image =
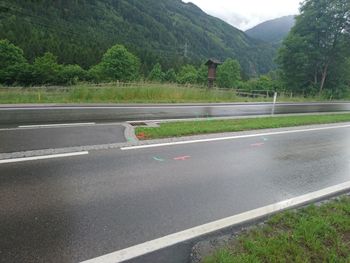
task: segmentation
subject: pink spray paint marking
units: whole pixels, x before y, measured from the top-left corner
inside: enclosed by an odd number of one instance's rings
[[[185,161],[189,159],[190,158],[192,157],[190,156],[181,156],[179,157],[175,157],[174,160],[179,161]]]
[[[254,143],[256,144],[251,144],[252,147],[260,147],[264,145],[264,143]]]

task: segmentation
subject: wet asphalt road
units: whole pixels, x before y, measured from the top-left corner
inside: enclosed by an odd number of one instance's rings
[[[222,104],[183,104],[131,105],[66,105],[62,106],[56,105],[40,105],[34,106],[30,105],[16,106],[7,105],[0,106],[0,126],[5,127],[15,127],[21,124],[27,124],[81,122],[117,122],[139,120],[178,119],[204,117],[219,117],[238,116],[261,115],[271,114],[272,110],[272,103],[224,103]],[[350,111],[350,103],[281,103],[276,105],[274,114],[301,113],[324,112],[337,112]]]
[[[109,144],[125,142],[126,140],[124,134],[125,127],[117,124],[113,125],[110,125],[92,125],[69,127],[39,128],[13,129],[0,129],[0,153],[8,153],[33,150],[49,149],[95,145]]]
[[[0,262],[78,262],[172,233],[293,197],[345,182],[350,180],[350,127],[328,130],[203,143],[124,151],[118,150],[92,151],[89,155],[66,158],[7,164],[0,164]],[[187,160],[183,161],[173,159],[180,156],[190,156]]]

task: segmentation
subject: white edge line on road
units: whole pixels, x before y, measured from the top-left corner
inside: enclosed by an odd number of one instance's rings
[[[96,125],[96,123],[92,122],[88,123],[75,123],[57,124],[47,124],[29,125],[23,125],[17,127],[19,128],[42,128],[59,127],[64,127],[77,126],[81,126]]]
[[[0,164],[14,163],[19,162],[31,161],[47,159],[59,158],[76,156],[89,154],[89,152],[87,151],[82,151],[80,152],[76,152],[59,154],[47,155],[30,157],[16,158],[8,159],[4,159],[0,160]]]
[[[203,139],[173,142],[166,143],[152,144],[147,145],[131,146],[119,148],[124,151],[127,150],[143,149],[148,148],[160,147],[176,145],[192,144],[196,143],[213,142],[217,141],[230,140],[248,138],[263,136],[279,135],[284,134],[307,132],[326,130],[344,128],[348,128],[350,127],[349,123],[348,125],[334,126],[315,128],[293,130],[274,132],[262,133],[243,135],[225,137],[213,138]]]
[[[75,107],[65,106],[55,106],[51,107],[47,106],[29,107],[0,107],[0,111],[2,110],[6,111],[21,110],[75,110],[73,109],[82,110],[107,109],[170,109],[193,108],[201,108],[205,107],[216,108],[243,107],[241,106],[248,107],[261,107],[272,106],[272,102],[268,103],[250,104],[244,104],[240,103],[236,104],[229,104],[219,105],[221,104],[213,105],[173,105],[175,106],[170,105],[148,106],[137,106],[139,105],[131,106],[79,106]],[[346,105],[350,104],[346,102],[342,103],[318,103],[286,103],[276,104],[276,106],[308,106],[329,105]]]
[[[133,259],[180,243],[236,225],[240,224],[273,214],[283,210],[291,208],[331,195],[350,189],[350,181],[345,183],[330,187],[314,192],[262,207],[216,221],[202,225],[169,235],[150,241],[124,249],[92,259],[82,262],[83,263],[118,263]]]

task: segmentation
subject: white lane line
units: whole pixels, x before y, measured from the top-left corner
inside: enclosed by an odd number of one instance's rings
[[[62,127],[79,126],[85,126],[96,125],[96,123],[92,122],[90,123],[75,123],[57,124],[47,124],[29,125],[23,125],[17,127],[19,128],[43,128],[58,127]]]
[[[47,159],[59,158],[77,156],[90,154],[89,153],[88,151],[83,151],[81,152],[76,152],[60,154],[46,155],[42,156],[26,157],[20,158],[4,159],[0,160],[0,164],[14,163],[19,162],[31,161]]]
[[[334,126],[327,127],[313,128],[308,129],[292,130],[276,132],[261,133],[245,135],[234,136],[224,137],[214,138],[202,139],[185,141],[173,142],[166,143],[152,144],[146,145],[132,146],[119,148],[122,150],[131,150],[140,149],[151,148],[168,146],[177,145],[191,144],[198,143],[211,142],[228,140],[232,140],[246,138],[250,138],[262,136],[266,136],[277,135],[286,134],[297,133],[327,130],[344,128],[348,128],[350,127],[349,123],[348,125]]]
[[[14,108],[16,107],[2,108],[0,106],[0,111],[2,110],[6,111],[17,110],[72,110],[76,109],[80,110],[109,109],[170,109],[193,108],[206,108],[204,107],[217,108],[242,107],[261,107],[272,106],[272,103],[261,103],[259,104],[236,104],[214,105],[185,105],[163,106],[162,105],[156,106],[136,106],[138,105],[132,106],[95,106],[87,107],[89,106],[71,107],[66,106],[58,107],[38,107],[32,108],[26,107],[22,107]],[[349,105],[349,103],[313,103],[309,104],[295,103],[296,104],[290,103],[284,104],[276,104],[276,106],[316,106],[329,105],[333,106],[342,105]]]
[[[350,189],[350,181],[345,183],[337,185],[307,194],[276,203],[229,217],[206,224],[202,225],[179,232],[153,240],[121,250],[82,262],[83,263],[119,263],[169,247],[177,244],[183,242],[230,227],[263,217],[307,203],[327,196],[336,194],[344,191]]]
[[[0,108],[0,112],[2,110],[6,111],[21,110],[86,110],[107,109],[160,109],[183,109],[190,108],[188,109],[197,108],[208,108],[206,107],[215,108],[220,108],[241,107],[241,106],[248,107],[261,107],[272,106],[272,104],[264,104],[250,105],[252,104],[247,105],[237,104],[238,105],[232,104],[234,105],[196,105],[164,106],[124,106],[126,107],[118,106],[114,106],[108,107],[104,106],[90,107],[48,107],[26,108]],[[288,106],[290,105],[285,105]]]

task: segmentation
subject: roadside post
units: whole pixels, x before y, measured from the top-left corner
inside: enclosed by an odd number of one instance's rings
[[[274,92],[273,105],[271,115],[274,115],[275,111],[275,107],[277,99],[277,92]]]

